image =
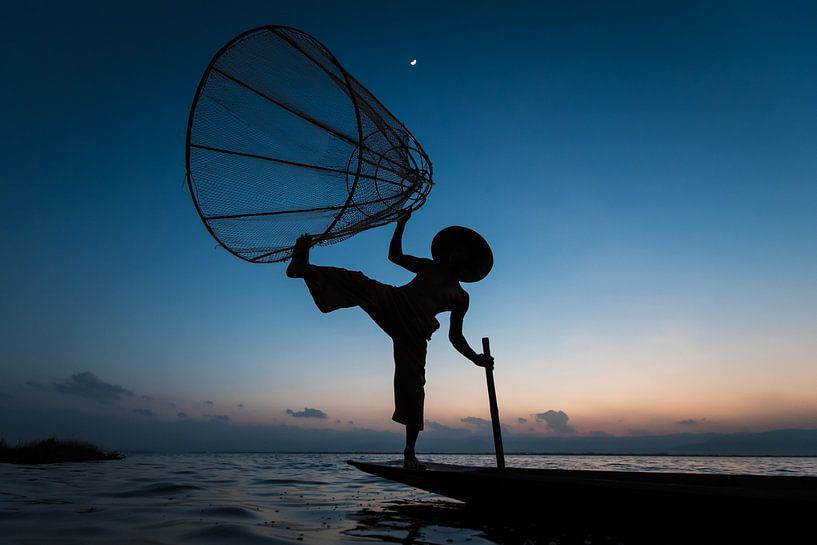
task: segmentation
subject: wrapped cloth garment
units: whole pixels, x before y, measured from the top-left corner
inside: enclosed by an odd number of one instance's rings
[[[408,427],[423,429],[423,415],[425,372],[425,364],[427,341],[440,325],[433,312],[407,290],[370,279],[361,272],[332,267],[313,266],[305,279],[307,286],[319,310],[326,313],[342,308],[361,307],[393,340],[395,365],[394,386],[395,410],[391,419]]]

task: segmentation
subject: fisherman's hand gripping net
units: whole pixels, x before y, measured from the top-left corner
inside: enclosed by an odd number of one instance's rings
[[[187,135],[187,179],[196,208],[211,234],[230,252],[250,262],[274,262],[289,259],[295,239],[306,232],[318,243],[327,244],[342,240],[362,231],[395,221],[398,210],[420,208],[430,190],[432,171],[430,160],[412,134],[314,38],[292,27],[268,26],[247,31],[224,46],[209,64],[198,87],[190,113]]]

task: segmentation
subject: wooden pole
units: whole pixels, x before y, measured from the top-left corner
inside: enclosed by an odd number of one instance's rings
[[[487,383],[491,418],[492,422],[494,443],[497,462],[497,467],[501,469],[505,468],[504,452],[503,447],[501,434],[500,421],[494,382],[493,371],[491,367],[485,367]],[[490,356],[490,346],[488,337],[483,337],[482,341],[483,347],[483,353]]]

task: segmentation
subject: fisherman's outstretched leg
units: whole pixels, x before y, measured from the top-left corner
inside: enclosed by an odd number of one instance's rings
[[[309,251],[312,238],[309,234],[304,234],[297,239],[293,249],[291,259],[286,271],[287,276],[291,278],[304,278],[312,266],[309,262]]]

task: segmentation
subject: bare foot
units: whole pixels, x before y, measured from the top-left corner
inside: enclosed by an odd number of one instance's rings
[[[290,263],[287,268],[286,273],[289,278],[303,278],[309,266],[309,252],[312,239],[311,235],[307,234],[303,234],[297,239],[293,249]]]
[[[407,469],[420,470],[424,470],[428,468],[420,462],[414,454],[404,454],[404,460],[403,467]]]

